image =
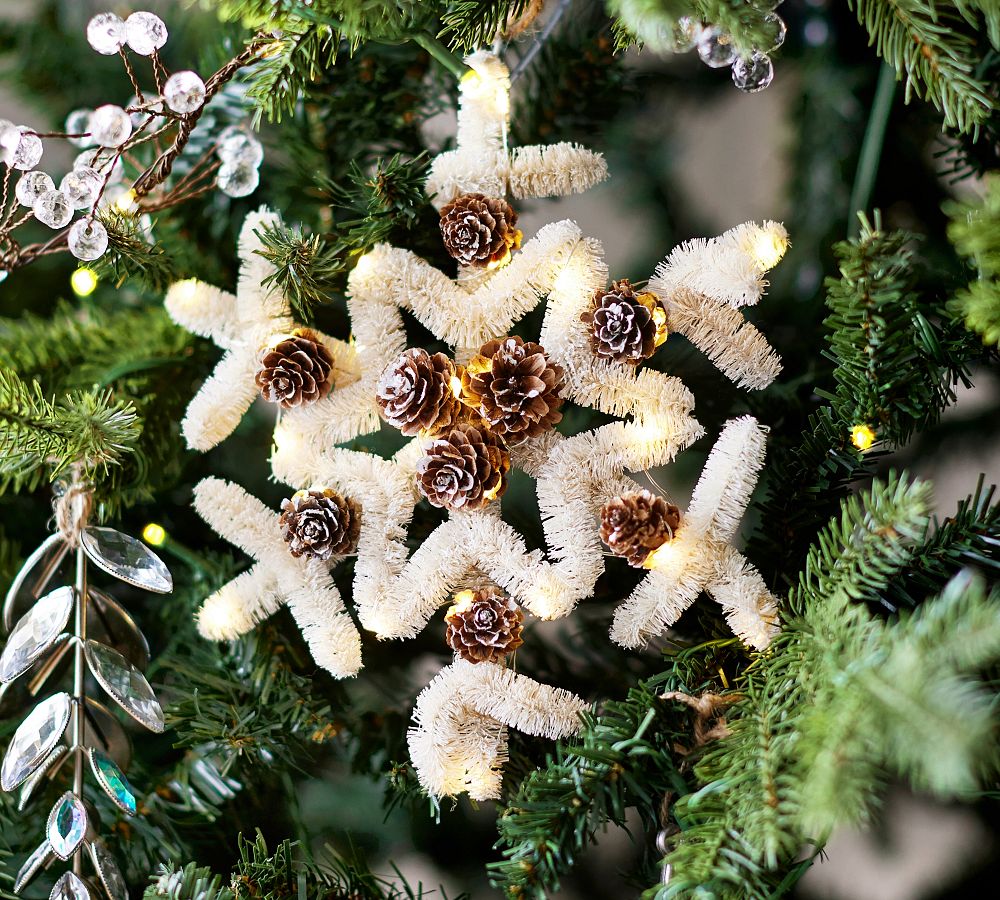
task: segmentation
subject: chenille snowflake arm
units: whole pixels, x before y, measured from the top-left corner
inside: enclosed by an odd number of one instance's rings
[[[497,799],[500,795],[503,766],[507,759],[507,727],[552,739],[569,736],[580,729],[580,714],[588,708],[586,702],[570,692],[545,685],[491,662],[473,663],[458,658],[454,663],[442,670],[420,694],[413,712],[413,723],[407,736],[411,759],[421,785],[433,797],[453,796],[466,791],[473,800]]]
[[[433,195],[433,202],[439,209],[462,194],[481,193],[491,197],[504,197],[508,192],[517,198],[561,196],[586,190],[607,178],[607,165],[602,156],[578,145],[565,143],[508,149],[510,80],[507,68],[497,56],[486,51],[478,51],[464,60],[471,70],[461,81],[455,149],[438,155],[433,161],[426,185],[427,194]]]
[[[788,243],[787,231],[778,223],[769,221],[761,225],[745,223],[714,239],[690,241],[679,246],[658,265],[647,287],[664,305],[670,329],[682,334],[706,354],[713,363],[741,388],[761,389],[771,383],[781,370],[781,359],[756,328],[744,319],[737,308],[758,303],[767,285],[764,275],[782,258]]]
[[[648,544],[650,512],[645,513],[643,528],[636,530],[631,513],[638,505],[655,513],[662,500],[632,495],[613,500],[602,513],[602,538],[620,555],[633,554],[632,562],[652,570],[615,612],[611,635],[616,642],[625,647],[639,647],[674,623],[704,589],[720,603],[734,632],[747,644],[763,650],[778,631],[777,604],[757,572],[730,544],[757,480],[765,456],[766,430],[750,416],[733,419],[726,425],[707,460],[687,513],[669,528],[659,546],[652,547]]]
[[[309,495],[293,497],[280,517],[238,486],[214,477],[202,480],[195,488],[194,507],[206,522],[222,536],[256,560],[255,565],[206,599],[198,615],[199,631],[209,639],[230,639],[251,629],[261,618],[274,612],[281,602],[288,605],[316,662],[337,677],[354,676],[361,668],[361,640],[331,579],[329,569],[350,546],[351,518],[357,512],[341,500]],[[326,530],[319,532],[325,543],[318,543],[317,528]],[[301,525],[308,522],[313,526],[304,530]]]
[[[172,320],[195,333],[210,338],[226,352],[190,404],[181,426],[188,446],[205,452],[230,435],[258,394],[287,408],[307,406],[332,389],[334,394],[359,377],[356,347],[296,325],[286,299],[275,285],[266,284],[275,269],[258,251],[263,247],[257,232],[280,223],[277,215],[264,209],[247,215],[239,236],[240,273],[235,295],[193,279],[177,283],[168,290],[165,303]],[[367,405],[359,415],[352,409],[343,413],[355,435],[372,422]]]

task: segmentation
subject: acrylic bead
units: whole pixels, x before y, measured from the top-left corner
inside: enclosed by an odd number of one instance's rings
[[[104,180],[103,176],[94,168],[86,167],[76,168],[65,176],[60,183],[59,190],[65,194],[76,209],[88,209],[93,205],[100,193]]]
[[[234,198],[244,197],[252,193],[259,186],[259,172],[256,166],[242,162],[232,164],[226,163],[221,166],[218,173],[218,186],[221,191],[228,196]]]
[[[200,108],[204,102],[206,94],[205,85],[201,78],[193,71],[185,70],[173,74],[167,81],[164,87],[163,97],[169,108],[178,114],[188,114]]]
[[[141,11],[131,14],[125,22],[126,38],[128,46],[136,53],[143,56],[149,56],[164,46],[168,38],[168,32],[164,23],[159,17],[149,12]]]
[[[21,205],[32,208],[39,197],[44,193],[54,189],[54,183],[52,178],[44,172],[38,171],[30,171],[22,175],[15,188],[15,197]]]
[[[130,138],[132,131],[132,125],[130,117],[123,108],[110,104],[99,107],[95,110],[91,119],[91,129],[96,142],[102,147],[117,147],[122,145]]]
[[[69,198],[60,190],[49,190],[39,196],[33,208],[34,216],[43,224],[54,229],[62,228],[71,221],[73,214],[73,208]]]
[[[74,224],[68,232],[67,241],[70,252],[75,258],[84,261],[96,260],[106,252],[109,243],[107,231],[100,222],[81,219]]]
[[[737,88],[748,93],[754,93],[763,90],[772,82],[774,74],[772,62],[766,54],[755,52],[748,58],[738,58],[733,64],[731,72],[733,81]]]
[[[0,148],[3,160],[11,168],[24,171],[33,169],[41,159],[43,152],[42,142],[39,137],[23,126],[8,125],[0,130]]]
[[[103,55],[117,54],[126,41],[126,23],[114,13],[108,12],[98,14],[91,18],[87,26],[86,35],[89,45],[97,52]]]
[[[771,42],[768,48],[768,53],[776,50],[784,44],[787,33],[787,25],[781,17],[774,13],[769,13],[764,19],[771,35]]]
[[[233,164],[245,163],[257,168],[263,160],[263,148],[259,140],[238,126],[229,126],[220,133],[217,144],[216,153],[219,159],[224,163]]]
[[[124,167],[120,156],[113,150],[101,148],[86,150],[76,156],[73,165],[74,170],[83,167],[96,169],[103,178],[110,171],[110,180],[115,181],[121,180],[124,175]]]
[[[83,148],[95,146],[96,142],[90,133],[90,125],[92,110],[84,108],[74,110],[67,115],[64,125],[64,129],[67,134],[82,134],[87,136],[68,138],[69,143],[75,146]]]
[[[723,68],[731,65],[736,58],[736,53],[732,43],[732,36],[717,26],[711,26],[703,31],[698,42],[698,51],[700,59],[708,66],[714,68]]]

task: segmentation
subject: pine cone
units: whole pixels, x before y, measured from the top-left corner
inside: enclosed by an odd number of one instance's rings
[[[329,392],[332,386],[333,356],[314,333],[306,329],[300,329],[271,348],[262,351],[255,380],[265,400],[279,404],[286,409],[313,403]]]
[[[560,410],[563,400],[558,395],[563,386],[563,370],[559,365],[549,362],[543,348],[538,343],[524,342],[517,336],[493,340],[483,345],[478,356],[472,360],[462,377],[463,400],[478,411],[495,433],[520,437],[532,437],[553,428],[563,418]]]
[[[623,495],[608,502],[602,507],[600,534],[601,539],[615,555],[625,557],[631,566],[641,569],[649,554],[671,539],[679,526],[681,517],[679,509],[662,498],[644,490]]]
[[[352,499],[343,497],[333,490],[297,491],[290,499],[282,500],[279,521],[284,540],[289,543],[289,550],[294,557],[307,556],[325,560],[335,555],[345,555],[356,547],[360,529],[360,506]]]
[[[520,247],[522,234],[516,227],[518,215],[505,200],[492,198],[480,193],[472,193],[459,196],[441,209],[440,228],[445,247],[448,253],[462,265],[480,267],[503,265],[508,261],[512,250]]]
[[[460,376],[454,363],[443,353],[430,354],[425,350],[417,348],[405,351],[383,371],[377,386],[376,399],[382,418],[410,437],[422,431],[436,433],[448,428],[458,421],[462,405],[453,388],[453,380],[460,383]]]
[[[600,290],[595,293],[592,308],[581,316],[582,320],[591,325],[592,346],[599,357],[631,365],[637,365],[652,355],[658,345],[658,324],[654,319],[654,309],[658,302],[653,294],[637,294],[628,279],[613,282],[607,291]]]
[[[446,642],[462,658],[473,663],[484,662],[500,662],[507,654],[522,646],[523,614],[517,604],[497,587],[491,586],[477,591],[462,591],[456,597],[456,603],[450,607],[445,617],[447,625]]]
[[[502,495],[507,486],[506,475],[510,467],[509,455],[502,442],[486,429],[482,429],[462,422],[431,443],[417,466],[418,488],[432,505],[449,509],[478,509]]]

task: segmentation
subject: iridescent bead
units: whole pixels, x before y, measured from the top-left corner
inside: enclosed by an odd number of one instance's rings
[[[700,59],[711,68],[720,68],[730,66],[736,58],[736,53],[732,43],[732,36],[717,26],[710,26],[701,33],[698,44],[698,51]]]
[[[183,70],[175,73],[169,78],[164,86],[163,96],[169,108],[178,114],[187,114],[193,112],[201,107],[205,100],[206,93],[204,81],[194,72],[189,70]]]
[[[91,131],[97,143],[103,147],[118,147],[125,143],[131,135],[132,131],[131,119],[124,109],[116,105],[108,104],[98,107],[94,112],[91,119]]]
[[[68,197],[62,192],[58,190],[49,190],[39,196],[33,207],[34,216],[43,224],[51,228],[56,229],[64,227],[71,221],[73,214],[73,207]]]
[[[43,154],[43,146],[40,138],[29,129],[23,126],[9,126],[0,131],[0,146],[3,152],[3,159],[9,167],[24,171],[33,169],[39,162]]]
[[[168,31],[163,21],[157,16],[149,12],[142,11],[131,14],[125,23],[127,45],[136,53],[143,56],[149,56],[165,45],[168,38]]]
[[[224,163],[218,171],[217,181],[219,189],[229,197],[237,198],[246,196],[252,193],[259,186],[259,172],[257,167],[244,162]]]
[[[96,142],[90,133],[90,123],[92,110],[84,108],[74,110],[67,115],[64,125],[64,129],[67,134],[82,134],[87,136],[67,138],[70,144],[82,148],[94,146]]]
[[[768,55],[755,51],[750,58],[739,58],[733,63],[731,71],[733,81],[737,88],[745,92],[751,93],[758,92],[766,88],[772,82],[774,74],[773,65]]]
[[[100,222],[84,218],[76,222],[70,229],[67,236],[68,248],[73,256],[82,261],[89,261],[96,260],[106,252],[109,241],[106,229]]]
[[[126,41],[126,23],[111,11],[98,14],[91,18],[87,26],[86,33],[87,41],[94,50],[103,55],[110,55],[117,54]]]
[[[53,179],[46,173],[39,171],[30,171],[22,175],[15,188],[15,197],[21,205],[32,208],[41,194],[54,189]]]

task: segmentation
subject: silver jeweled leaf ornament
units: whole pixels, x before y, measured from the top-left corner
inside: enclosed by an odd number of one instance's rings
[[[11,632],[0,658],[0,682],[9,682],[26,672],[36,661],[42,657],[65,628],[73,608],[75,598],[73,588],[63,586],[47,594],[39,600],[31,610],[21,618]]]
[[[85,646],[86,659],[91,671],[101,686],[126,712],[147,728],[159,734],[165,727],[163,712],[149,684],[141,672],[119,653],[111,648],[97,642],[88,640]]]
[[[86,836],[88,825],[88,815],[81,799],[71,791],[66,791],[51,810],[48,820],[46,834],[49,844],[56,856],[67,861],[80,846]]]
[[[17,729],[0,766],[0,787],[6,791],[13,791],[43,763],[60,739],[69,722],[72,703],[69,694],[63,692],[54,695],[39,703]]]
[[[156,593],[169,593],[173,587],[172,576],[163,561],[139,540],[114,529],[105,527],[89,526],[81,536],[81,545],[92,562],[107,573],[133,586]]]
[[[92,894],[85,880],[72,872],[66,872],[56,882],[50,894],[49,900],[92,900]]]

